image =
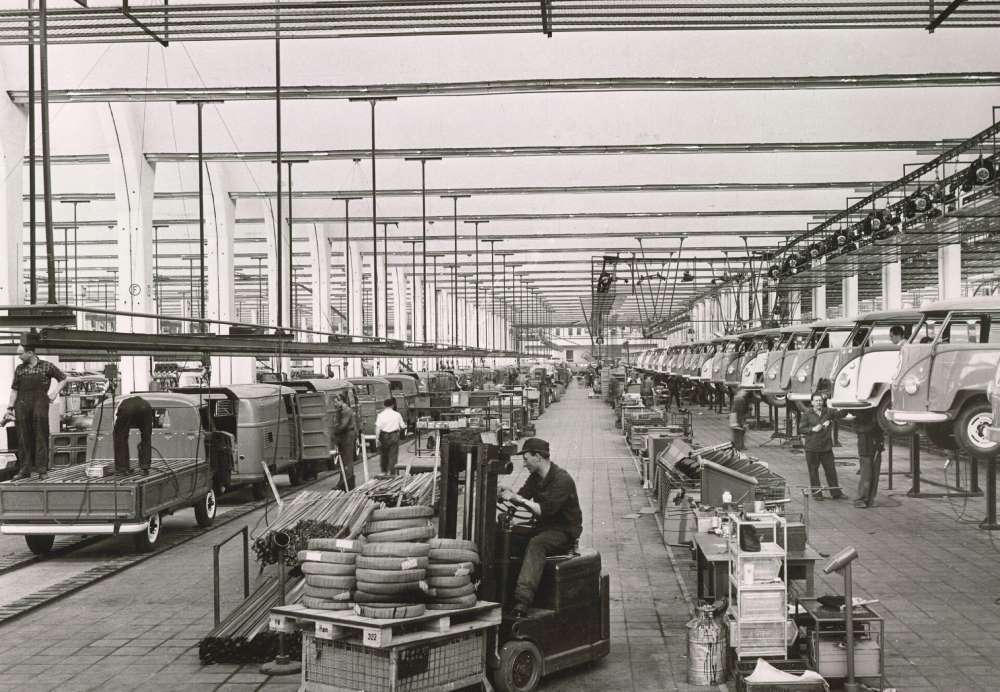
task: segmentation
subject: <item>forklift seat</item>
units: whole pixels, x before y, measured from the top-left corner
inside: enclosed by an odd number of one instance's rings
[[[568,549],[566,553],[557,555],[546,556],[546,564],[552,563],[553,564],[567,560],[580,555],[579,550],[579,540],[575,539]]]
[[[599,587],[601,568],[601,556],[591,548],[580,553],[547,557],[539,587],[536,593],[534,607],[559,610],[575,603],[583,603],[588,595],[592,595],[599,592]]]

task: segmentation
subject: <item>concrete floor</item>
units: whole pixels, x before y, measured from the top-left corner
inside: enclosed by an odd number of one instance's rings
[[[887,622],[888,682],[898,690],[995,690],[1000,664],[1000,580],[994,574],[998,548],[991,535],[975,528],[984,511],[983,500],[905,498],[909,480],[897,475],[896,490],[888,493],[884,476],[880,507],[862,511],[843,501],[812,504],[809,541],[824,554],[853,544],[861,555],[855,574],[859,594],[878,599]],[[0,628],[0,690],[295,690],[298,678],[267,678],[249,666],[200,666],[196,645],[212,626],[211,546],[245,523],[260,530],[272,515],[257,511]],[[686,682],[686,629],[694,586],[693,562],[688,550],[665,547],[677,539],[676,517],[663,521],[649,511],[652,505],[607,405],[576,385],[536,423],[538,435],[551,441],[554,460],[568,469],[576,479],[586,522],[581,544],[601,551],[605,571],[611,575],[613,651],[603,662],[547,678],[543,689],[582,692],[605,690],[693,690]],[[793,511],[802,511],[799,487],[807,484],[803,455],[771,446],[758,448],[770,433],[750,432],[747,447],[789,480]],[[696,412],[695,434],[698,444],[726,439],[725,415]],[[222,554],[226,580],[223,611],[239,601],[239,554],[235,546]],[[844,432],[838,454],[843,485],[854,485],[853,436]],[[45,575],[69,568],[58,557],[29,580],[25,570],[17,571],[17,595],[46,580]],[[924,455],[924,472],[942,479],[942,458]],[[817,594],[841,592],[838,584],[817,574]],[[524,475],[520,470],[508,483],[517,488]],[[10,601],[0,580],[0,602]],[[896,455],[905,467],[905,452]]]

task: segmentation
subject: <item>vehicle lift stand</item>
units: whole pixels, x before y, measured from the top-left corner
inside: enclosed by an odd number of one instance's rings
[[[922,478],[921,469],[921,454],[919,433],[915,433],[909,437],[910,457],[912,480],[912,487],[907,493],[907,497],[924,498],[957,498],[980,497],[984,494],[979,487],[978,476],[978,461],[975,457],[970,460],[970,486],[967,490],[961,487],[960,466],[961,462],[957,451],[954,460],[956,471],[956,486],[950,486],[944,483]],[[946,492],[925,492],[920,488],[923,483],[943,488]]]
[[[785,410],[785,423],[783,431],[779,423],[779,408],[776,406],[769,406],[772,423],[772,435],[758,446],[762,447],[774,441],[778,441],[781,447],[789,445],[795,448],[798,436],[793,433],[793,417],[791,407],[786,403]]]

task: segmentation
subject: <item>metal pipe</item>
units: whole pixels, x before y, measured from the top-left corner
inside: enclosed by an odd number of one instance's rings
[[[34,21],[29,16],[28,23],[28,125],[29,199],[29,304],[37,304],[37,250],[36,223],[37,219],[36,202],[37,193],[36,188],[36,170],[35,161],[36,157],[35,106],[35,59],[34,36]],[[29,14],[33,10],[34,4],[33,0],[28,0],[28,6]]]
[[[276,324],[279,329],[283,326],[283,292],[282,211],[282,132],[281,117],[282,113],[281,100],[281,55],[280,32],[280,8],[276,5],[275,47],[274,51],[275,59],[275,106],[276,140],[275,164],[276,174],[276,210],[277,216],[275,224],[276,244],[276,262],[277,266],[276,279],[276,293],[277,307]],[[289,247],[289,255],[293,248]]]
[[[199,101],[196,105],[197,113],[198,176],[198,202],[199,224],[199,277],[198,288],[200,317],[204,320],[206,313],[205,278],[205,227],[204,192],[203,129],[203,102]]]
[[[471,514],[473,454],[470,450],[466,456],[466,464],[463,513],[463,528],[462,537],[468,540],[470,535],[470,530],[472,518]]]
[[[52,214],[52,198],[51,163],[48,88],[48,45],[47,0],[39,0],[40,28],[40,49],[39,53],[41,98],[42,159],[43,173],[45,225],[47,261],[47,278],[48,304],[57,304],[56,289],[53,221]]]
[[[372,187],[372,217],[373,261],[372,265],[374,317],[373,326],[373,336],[378,337],[378,323],[379,319],[378,302],[378,293],[377,240],[377,196],[376,173],[376,125],[375,112],[376,102],[373,98],[370,102],[371,142],[371,163],[372,173],[371,177]]]

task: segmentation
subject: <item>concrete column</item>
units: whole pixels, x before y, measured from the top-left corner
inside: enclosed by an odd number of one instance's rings
[[[284,266],[282,281],[282,325],[277,324],[278,304],[277,300],[278,288],[277,251],[278,245],[278,228],[287,229],[287,205],[283,205],[283,217],[278,224],[274,217],[276,207],[261,199],[258,214],[264,218],[264,231],[266,239],[267,265],[268,320],[270,326],[285,326],[289,324],[289,318],[290,297],[288,288],[289,284],[287,275],[288,255],[287,231],[283,230],[281,237],[282,259]]]
[[[961,244],[952,244],[938,248],[938,294],[939,300],[943,300],[961,297],[962,293],[961,250]]]
[[[826,285],[813,287],[812,292],[813,318],[817,320],[827,319]]]
[[[116,199],[116,229],[119,274],[115,310],[139,313],[155,313],[156,309],[152,288],[153,264],[153,235],[152,230],[155,169],[145,158],[143,137],[145,129],[141,106],[131,103],[116,103],[97,106],[111,163],[108,167]],[[151,357],[128,356],[120,358],[121,394],[147,390],[151,381]],[[118,315],[115,329],[125,332],[154,334],[157,330],[156,319]]]
[[[414,308],[412,318],[413,328],[412,341],[420,342],[424,341],[424,325],[422,301],[424,283],[422,278],[419,274],[412,279],[415,287],[415,294],[413,304]],[[428,330],[428,341],[432,338],[430,330]]]
[[[393,338],[401,340],[407,340],[407,319],[409,312],[407,300],[407,284],[405,272],[402,267],[397,266],[390,269],[392,280],[392,295],[391,300],[393,307]]]
[[[330,236],[332,229],[328,224],[313,224],[307,232],[311,270],[311,299],[312,329],[316,331],[330,332],[334,331],[331,321],[331,303],[330,299],[331,287],[331,247]],[[313,372],[326,374],[328,365],[333,365],[340,360],[330,356],[313,358]],[[327,337],[319,335],[312,335],[312,342],[326,341]]]
[[[788,303],[790,310],[790,323],[799,323],[802,321],[801,302],[800,291],[788,291],[787,296]]]
[[[348,333],[360,335],[363,333],[363,322],[362,318],[364,285],[363,278],[363,263],[360,245],[352,242],[350,249],[350,275],[348,300],[350,304],[350,322],[348,326]]]
[[[389,294],[389,284],[391,280],[390,276],[386,275],[382,252],[381,237],[381,231],[380,229],[379,239],[378,270],[378,281],[379,285],[378,296],[378,310],[379,324],[377,333],[380,337],[385,338],[389,336],[389,326],[388,311],[389,302],[388,298]],[[386,372],[383,365],[382,373]]]
[[[901,262],[897,261],[883,265],[881,272],[882,274],[882,286],[883,310],[894,310],[901,309],[902,301]]]
[[[27,137],[27,114],[25,109],[14,106],[10,99],[0,99],[0,159],[3,175],[0,196],[0,236],[4,250],[0,255],[0,305],[18,305],[26,302],[23,291],[22,268],[26,267],[23,250],[23,236],[24,205],[22,200],[23,170],[23,160]],[[5,401],[12,383],[16,360],[16,356],[0,356],[0,396]],[[11,75],[8,68],[0,61],[0,85],[5,89],[13,86],[10,81]],[[39,251],[38,260],[40,271],[44,270],[45,255]],[[39,223],[38,227],[41,231],[44,227]]]
[[[849,318],[853,318],[858,316],[859,312],[858,278],[856,274],[842,278],[842,298],[843,304],[842,317]]]

